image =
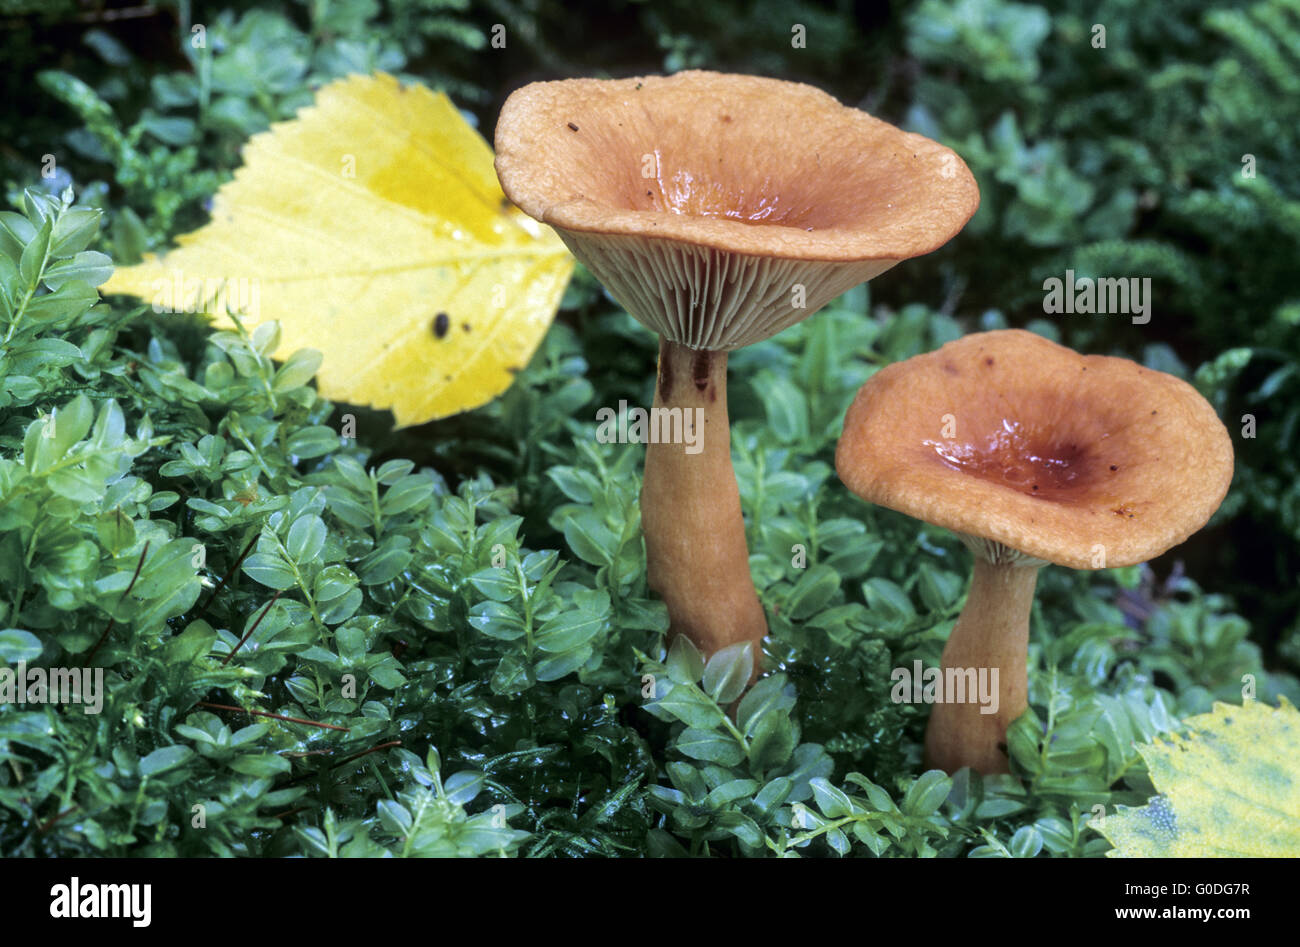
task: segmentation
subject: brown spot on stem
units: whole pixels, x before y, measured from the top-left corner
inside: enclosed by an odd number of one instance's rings
[[[670,354],[667,340],[661,338],[660,344],[658,385],[660,397],[665,404],[669,402],[673,386],[673,381]]]
[[[701,391],[705,390],[708,386],[712,360],[712,352],[703,350],[696,353],[692,366],[692,374],[696,388]]]

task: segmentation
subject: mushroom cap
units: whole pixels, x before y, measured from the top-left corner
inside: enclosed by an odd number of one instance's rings
[[[902,131],[805,84],[750,76],[689,71],[666,77],[651,76],[618,80],[578,79],[530,84],[510,95],[501,112],[495,134],[496,170],[505,194],[527,214],[555,228],[574,253],[635,317],[670,340],[696,348],[728,349],[758,341],[813,313],[832,298],[901,261],[939,248],[961,229],[979,206],[978,186],[966,165],[948,148],[917,134]]]
[[[869,501],[1032,558],[1080,569],[1126,566],[1151,559],[1180,543],[1206,523],[1226,494],[1234,470],[1231,438],[1210,404],[1183,380],[1121,358],[1083,355],[1024,330],[1004,330],[974,334],[878,371],[859,391],[847,414],[836,458],[837,473],[850,490]]]

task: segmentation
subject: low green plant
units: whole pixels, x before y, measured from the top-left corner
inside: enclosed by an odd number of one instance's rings
[[[484,100],[471,54],[501,10],[514,14],[510,41],[545,61],[555,14],[540,5],[362,1],[215,15],[205,52],[177,34],[184,66],[147,62],[99,30],[39,86],[69,108],[3,127],[6,190],[16,212],[0,212],[0,663],[104,669],[103,712],[50,704],[0,705],[0,850],[12,855],[471,856],[1096,856],[1109,849],[1095,821],[1155,794],[1137,745],[1176,731],[1218,700],[1300,701],[1295,640],[1256,620],[1260,587],[1284,614],[1294,516],[1286,396],[1297,378],[1284,264],[1289,205],[1263,189],[1214,176],[1272,105],[1240,100],[1251,76],[1284,83],[1258,24],[1295,17],[1277,0],[1225,15],[1188,1],[1166,19],[1125,7],[1108,12],[1113,73],[1090,69],[1086,10],[1044,21],[1039,7],[1000,0],[926,0],[903,11],[908,69],[872,58],[883,102],[970,158],[986,198],[969,240],[872,287],[895,298],[946,299],[891,308],[857,289],[805,323],[731,357],[732,444],[756,579],[770,623],[761,681],[728,716],[747,666],[736,652],[703,662],[681,643],[665,650],[666,612],[645,586],[638,506],[641,448],[596,440],[597,407],[651,401],[655,345],[580,269],[536,357],[502,398],[467,415],[396,433],[387,415],[322,400],[312,385],[316,355],[280,351],[276,326],[215,332],[199,318],[98,298],[109,270],[193,227],[248,136],[308,101],[312,84],[352,69],[402,69],[448,51],[427,73],[470,104]],[[890,699],[892,669],[934,664],[962,603],[969,555],[949,534],[855,500],[833,478],[834,445],[846,405],[875,369],[1008,319],[1081,348],[1129,350],[1193,380],[1227,417],[1254,410],[1261,436],[1239,447],[1239,482],[1219,519],[1250,515],[1272,550],[1267,575],[1199,567],[1042,573],[1031,624],[1029,712],[1008,733],[1011,776],[925,773],[920,753],[927,708]],[[1032,319],[1034,274],[1074,261],[1151,268],[1187,310],[1188,342],[1139,337],[1099,326]],[[695,32],[682,4],[642,11],[657,54],[687,65],[738,52],[725,31]],[[1259,339],[1224,330],[1236,305],[1234,266],[1249,277]],[[1204,147],[1193,91],[1210,93],[1216,117],[1236,130]],[[78,156],[33,189],[47,140]],[[1283,131],[1260,151],[1261,167],[1285,166],[1294,142]],[[801,61],[783,35],[771,69],[785,73]],[[812,69],[840,75],[848,39]],[[1154,43],[1162,61],[1156,88],[1143,70]],[[1191,216],[1208,252],[1179,238]],[[75,166],[82,205],[64,191]],[[804,16],[814,38],[833,21]]]

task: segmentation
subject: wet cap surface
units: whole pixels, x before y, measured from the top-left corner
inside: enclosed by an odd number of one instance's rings
[[[1076,568],[1117,567],[1147,561],[1181,542],[1204,525],[1223,500],[1233,475],[1231,438],[1210,405],[1186,382],[1125,359],[1082,355],[1021,329],[973,334],[937,350],[881,369],[860,390],[847,414],[836,460],[838,475],[852,491],[867,500],[966,535],[999,543],[1032,557]]]
[[[579,79],[531,84],[513,93],[502,110],[496,131],[497,171],[506,194],[528,214],[559,228],[596,233],[653,235],[741,253],[825,261],[900,260],[935,250],[961,229],[978,206],[978,189],[966,165],[949,149],[918,134],[904,132],[805,84],[757,77],[688,70],[673,76],[609,80]]]

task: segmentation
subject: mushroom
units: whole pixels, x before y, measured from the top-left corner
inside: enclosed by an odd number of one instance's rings
[[[667,603],[673,636],[684,633],[706,654],[749,640],[759,652],[767,623],[750,575],[743,516],[731,459],[726,382],[727,352],[770,337],[904,259],[935,251],[962,228],[978,206],[978,188],[967,167],[952,151],[917,134],[903,132],[804,84],[755,77],[688,70],[673,76],[609,80],[581,79],[530,84],[510,95],[501,112],[495,135],[497,173],[505,194],[528,215],[551,226],[628,312],[661,337],[654,407],[659,417],[681,420],[688,435],[703,436],[702,449],[688,452],[680,437],[648,443],[641,502],[649,584]]]
[[[1206,523],[1226,495],[1233,471],[1233,452],[1228,433],[1207,401],[1184,381],[1121,358],[1082,355],[1022,329],[977,333],[880,370],[861,388],[848,411],[835,462],[840,479],[861,498],[956,532],[975,555],[969,596],[941,655],[943,681],[970,683],[969,670],[998,670],[996,713],[973,702],[939,702],[933,706],[925,741],[926,764],[952,772],[966,765],[982,773],[1008,772],[1005,729],[1027,707],[1027,648],[1029,619],[1038,569],[1049,562],[1077,569],[1119,567],[1146,561],[1182,542]]]

